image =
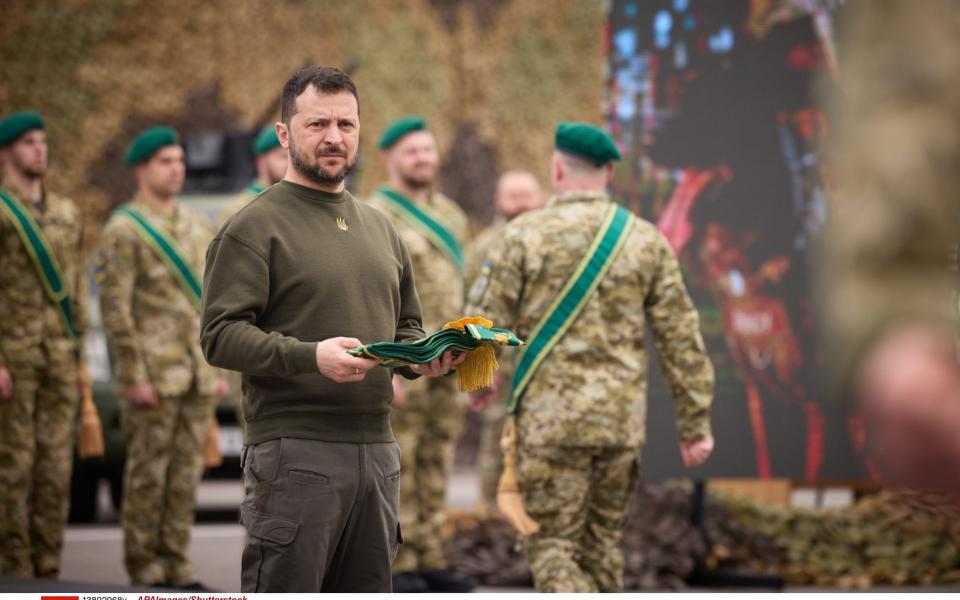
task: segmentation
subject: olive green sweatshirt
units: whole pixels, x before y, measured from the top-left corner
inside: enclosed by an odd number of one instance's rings
[[[209,246],[204,277],[201,343],[209,364],[243,373],[243,409],[248,445],[284,436],[338,442],[386,442],[394,439],[388,422],[392,397],[391,371],[379,367],[369,370],[363,382],[336,383],[320,374],[316,360],[316,342],[339,336],[358,338],[363,344],[386,340],[401,341],[423,337],[420,309],[409,254],[392,225],[377,210],[356,201],[348,192],[332,194],[284,181],[268,189],[226,222]]]

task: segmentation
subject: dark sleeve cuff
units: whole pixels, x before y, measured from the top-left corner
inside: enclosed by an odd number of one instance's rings
[[[319,368],[317,362],[316,354],[317,342],[297,342],[294,346],[292,354],[292,361],[297,372],[305,374],[312,374],[319,373]]]

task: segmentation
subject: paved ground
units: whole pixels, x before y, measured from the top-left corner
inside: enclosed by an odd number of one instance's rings
[[[65,581],[85,582],[115,585],[126,585],[128,581],[123,565],[122,531],[118,525],[97,525],[93,526],[71,526],[66,531],[61,577]],[[202,524],[194,526],[190,552],[201,579],[208,587],[224,592],[239,591],[240,573],[240,561],[244,540],[244,531],[240,525],[232,523]],[[198,503],[201,509],[218,510],[237,508],[242,498],[243,492],[241,481],[202,481],[198,494]],[[479,498],[479,488],[473,472],[458,472],[452,477],[447,494],[448,505],[457,508],[473,507]],[[101,504],[110,504],[105,489],[101,493]],[[483,591],[510,591],[504,587]]]
[[[63,581],[98,584],[97,591],[109,591],[111,586],[126,586],[128,582],[122,561],[122,531],[118,525],[70,526],[66,533],[61,577]],[[190,552],[201,579],[209,588],[224,592],[239,592],[240,560],[244,539],[243,529],[237,523],[200,523],[194,527]],[[198,502],[203,509],[221,512],[236,509],[242,497],[242,487],[239,481],[203,481],[199,493]],[[449,505],[456,508],[468,508],[474,506],[480,494],[475,475],[469,471],[459,471],[454,475],[448,488],[447,500]],[[960,592],[960,585],[924,588],[877,588],[869,591],[882,592]],[[37,592],[33,582],[0,580],[0,592]],[[834,592],[839,590],[820,588],[788,588],[789,592]],[[479,588],[480,592],[520,592],[533,590],[506,588]],[[101,502],[108,504],[107,493],[103,490]],[[724,589],[715,591],[732,592],[737,590]],[[70,591],[69,584],[65,584],[64,591]],[[76,587],[73,591],[83,591]]]
[[[119,526],[72,526],[66,532],[61,579],[72,581],[122,585],[129,583],[123,565],[122,532]],[[219,591],[239,591],[240,573],[240,556],[242,551],[244,531],[239,524],[207,524],[194,526],[191,547],[191,556],[203,582],[208,586]]]

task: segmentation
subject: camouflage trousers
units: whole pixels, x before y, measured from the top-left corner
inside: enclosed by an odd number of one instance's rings
[[[638,472],[640,449],[625,447],[526,447],[521,444],[518,450],[517,476],[527,511],[541,526],[538,533],[523,539],[522,548],[528,560],[536,588],[541,592],[622,592],[624,559],[618,547]]]
[[[0,400],[0,535],[0,575],[10,576],[55,578],[59,572],[64,530],[69,512],[70,484],[79,400],[77,384],[77,365],[72,340],[44,340],[41,348],[34,347],[22,353],[5,352],[6,356],[24,361],[10,361],[6,366],[13,378],[13,396],[6,400]],[[46,355],[40,360],[34,360],[36,350]]]
[[[134,407],[127,405],[123,406],[123,426],[127,436],[127,443],[122,514],[124,537],[125,564],[133,586],[163,583],[177,586],[196,582],[196,577],[188,555],[191,528],[193,524],[197,486],[203,470],[203,447],[210,425],[215,401],[213,397],[192,393],[176,396],[160,396],[157,406],[152,408]]]
[[[481,492],[482,500],[490,506],[496,506],[496,493],[499,479],[503,469],[503,459],[500,447],[500,440],[507,413],[506,399],[499,398],[482,413],[480,441],[478,452]]]
[[[404,542],[400,547],[393,565],[393,572],[438,570],[446,568],[446,562],[443,558],[441,532],[444,516],[446,484],[452,467],[455,444],[462,429],[465,405],[459,394],[456,377],[410,381],[405,403],[399,407],[395,407],[391,416],[391,425],[402,452],[400,487],[400,520]]]

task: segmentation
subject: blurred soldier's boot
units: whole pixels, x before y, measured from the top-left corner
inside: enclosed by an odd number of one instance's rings
[[[470,578],[460,575],[449,569],[428,571],[421,574],[429,587],[429,592],[441,592],[464,593],[472,591],[477,585],[476,581]]]
[[[404,571],[392,575],[392,592],[397,593],[425,593],[431,591],[426,581],[420,573],[412,571]]]

